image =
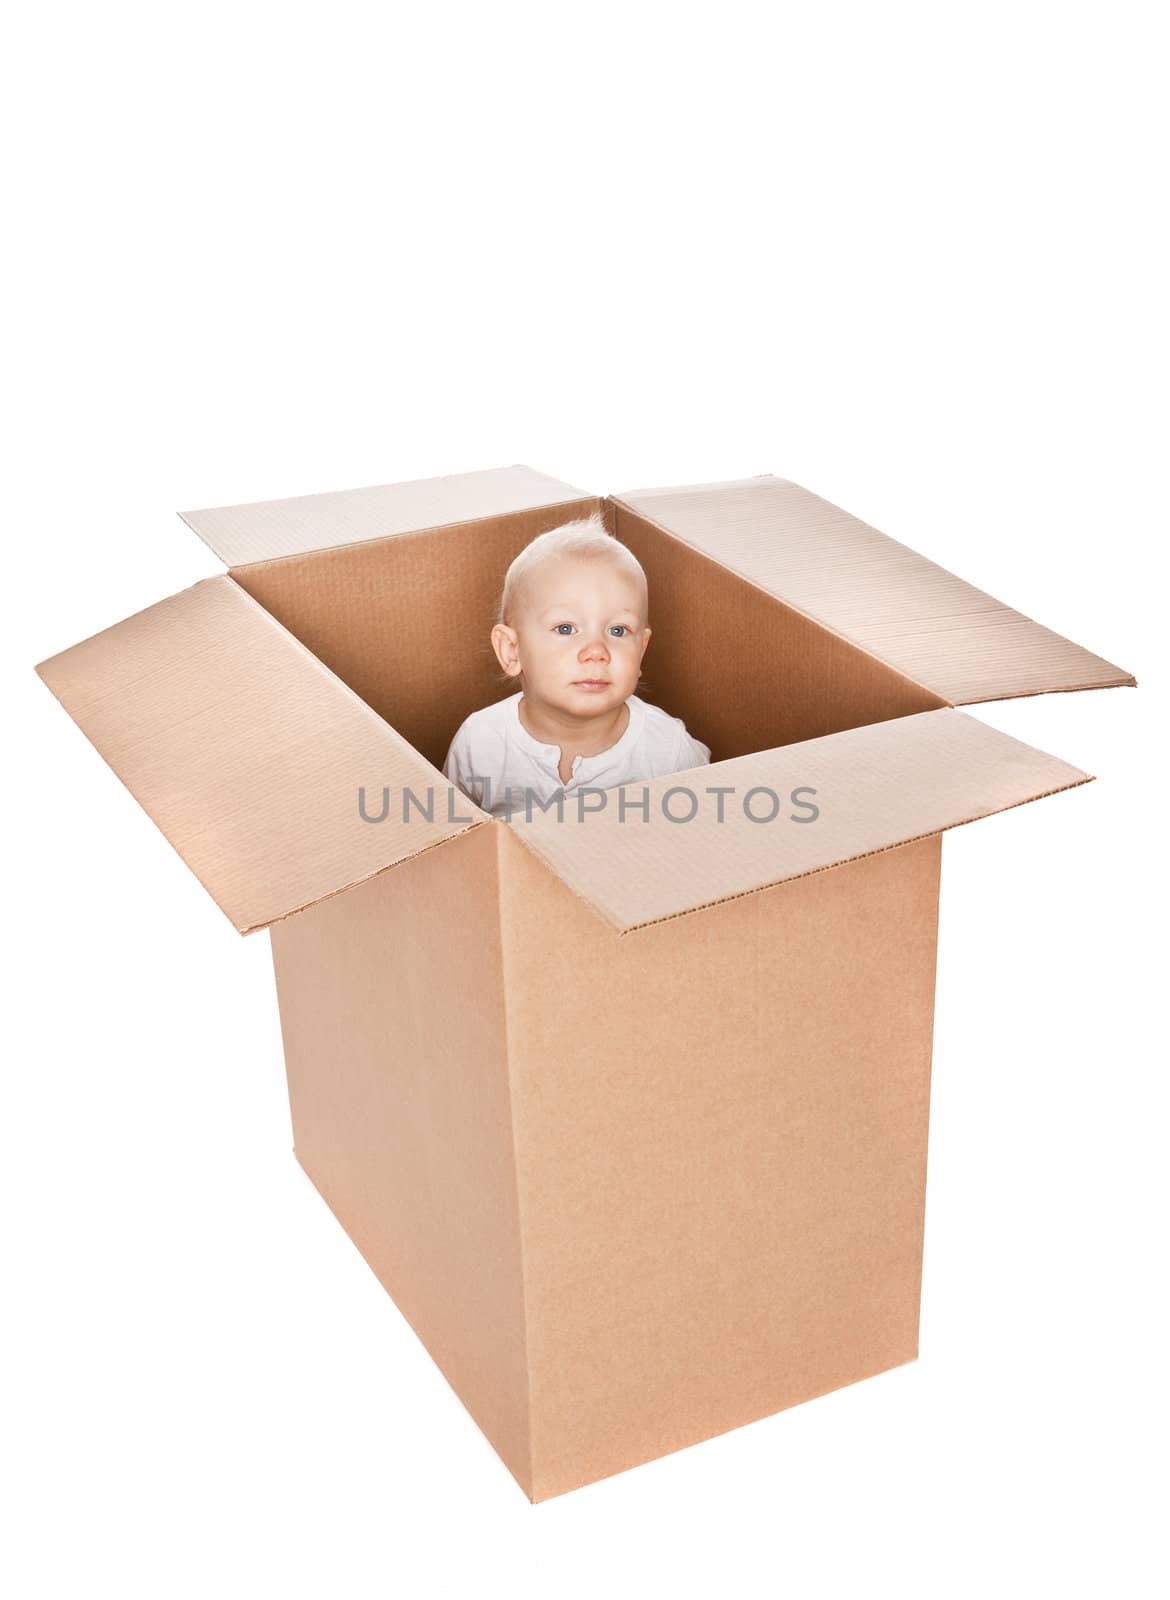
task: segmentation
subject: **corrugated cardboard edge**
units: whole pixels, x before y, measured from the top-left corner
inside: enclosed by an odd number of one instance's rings
[[[991,750],[1009,757],[1014,749],[1068,772],[1068,781],[1053,783],[1016,799],[975,807],[936,827],[921,828],[881,844],[859,849],[847,849],[834,860],[791,870],[780,870],[773,879],[698,900],[686,907],[630,921],[620,918],[605,903],[603,892],[599,891],[596,901],[573,882],[573,861],[571,855],[558,862],[555,853],[542,846],[539,828],[504,822],[542,862],[544,866],[604,923],[620,937],[736,899],[771,889],[907,844],[1093,781],[1094,776],[1021,740],[1002,734],[958,708],[945,708],[813,740],[808,745],[830,747],[840,741],[843,749],[853,736],[877,731],[896,741],[901,728],[910,733],[909,724],[920,723],[928,729],[935,719],[946,719],[947,728],[971,728],[971,733],[991,742]],[[795,755],[801,745],[784,747]],[[656,781],[660,786],[669,783],[669,777]],[[572,837],[582,839],[586,836],[579,832]],[[595,842],[595,851],[603,846]]]
[[[790,883],[836,870],[853,862],[899,849],[905,845],[949,831],[953,828],[1005,812],[1095,780],[1095,775],[1085,773],[1082,777],[1044,792],[993,810],[977,812],[945,827],[914,835],[877,848],[860,852],[830,864],[791,874],[770,883],[739,891],[627,927],[612,918],[566,882],[555,866],[529,835],[521,835],[523,841],[542,862],[549,872],[621,940],[652,927],[698,913],[717,905],[782,888]]]
[[[523,464],[415,480],[178,512],[179,517],[230,570],[413,534],[432,532],[448,527],[461,526],[521,511],[536,511],[600,498]],[[241,542],[232,553],[232,536],[218,531],[229,516],[237,513],[241,521],[260,520],[262,514],[287,507],[306,509],[314,502],[324,511],[324,502],[338,503],[348,496],[372,496],[383,492],[390,503],[397,491],[419,490],[425,485],[464,484],[470,479],[504,478],[508,474],[517,475],[514,490],[497,497],[486,496],[478,507],[473,503],[459,507],[454,516],[435,521],[430,515],[416,522],[411,514],[395,519],[387,509],[388,520],[398,523],[381,532],[326,539],[325,543],[290,544],[279,548],[276,541],[264,553],[248,552]],[[524,494],[522,485],[527,478],[533,492]]]
[[[969,699],[962,702],[963,707],[994,703],[1021,698],[1032,698],[1047,694],[1076,693],[1121,687],[1138,687],[1137,677],[1131,674],[1109,683],[1086,683],[1062,685],[1055,688],[1023,690],[1009,694],[1003,694]]]
[[[741,891],[684,911],[675,912],[630,928],[618,928],[618,937],[623,938],[649,927],[703,910],[710,906],[779,888],[802,879],[837,870],[853,862],[884,854],[920,840],[936,836],[987,817],[1000,814],[1049,796],[1095,781],[1094,775],[1085,774],[1079,778],[1019,801],[987,811],[977,812],[945,827],[918,834],[875,849],[864,851],[829,865],[810,869],[757,888]]]

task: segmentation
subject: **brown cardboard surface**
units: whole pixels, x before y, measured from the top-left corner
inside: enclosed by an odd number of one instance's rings
[[[240,932],[255,930],[489,819],[461,796],[452,820],[447,817],[445,779],[226,575],[204,581],[39,664],[37,672]],[[422,799],[430,784],[440,789],[432,822],[414,812],[409,826],[401,824],[400,790],[409,784]],[[389,819],[373,825],[359,816],[357,789],[370,785],[369,814],[379,815],[383,786],[392,790]]]
[[[525,466],[518,465],[424,480],[180,513],[183,519],[229,567],[375,539],[410,531],[586,498],[585,493]]]
[[[496,861],[499,826],[479,829],[273,927],[271,936],[286,1057],[296,1153],[303,1167],[511,1471],[526,1489],[531,1480],[528,1381]]]
[[[501,825],[423,855],[271,930],[298,1159],[527,1495],[539,1501],[915,1358],[917,1351],[940,837],[936,836],[618,940]],[[712,1004],[735,993],[751,1003]]]
[[[598,508],[598,500],[589,499],[467,522],[234,569],[235,580],[437,767],[441,767],[453,733],[467,714],[516,689],[511,679],[504,683],[489,637],[505,572],[513,557],[537,534]]]
[[[515,690],[515,682],[503,678],[489,641],[503,575],[514,555],[533,537],[567,518],[596,509],[601,502],[589,499],[235,568],[234,579],[436,766],[441,765],[454,730],[467,714]],[[642,697],[679,715],[720,760],[942,705],[943,701],[858,647],[623,508],[616,508],[617,533],[645,566],[650,586],[653,636],[637,691]],[[704,652],[701,671],[695,671],[695,639],[719,638],[720,649]]]
[[[1085,772],[1001,733],[952,708],[920,713],[606,792],[604,809],[583,810],[599,803],[597,795],[557,811],[517,813],[509,824],[555,873],[613,927],[623,932],[900,844],[1090,780]],[[743,797],[755,788],[771,790],[782,802],[773,821],[752,821],[744,812]],[[808,810],[788,803],[792,792],[812,789],[799,798],[820,808],[815,821],[793,821]],[[766,792],[749,801],[753,816],[770,817],[776,804]],[[720,823],[717,799],[706,791],[719,786],[732,788]],[[667,800],[674,822],[663,812],[662,797],[674,789],[690,790]],[[644,812],[631,807],[646,792],[649,802]],[[630,808],[622,818],[621,796]]]
[[[40,664],[41,676],[241,931],[270,923],[296,1147],[302,1165],[531,1500],[542,1500],[915,1358],[917,1346],[941,830],[1089,780],[1084,772],[954,711],[949,701],[1133,680],[796,486],[769,478],[598,501],[521,467],[490,473],[190,514],[188,520],[234,567]],[[648,569],[654,639],[639,689],[713,747],[713,765],[590,796],[590,808],[497,822],[456,794],[448,817],[439,764],[462,717],[507,692],[486,636],[507,561],[537,532],[598,505]],[[439,800],[434,820],[398,821],[404,787]],[[388,821],[362,822],[357,787],[392,792]]]
[[[1046,628],[799,485],[770,475],[732,482],[632,491],[613,498],[766,591],[783,599],[953,705],[1053,691],[1134,684],[1130,674]]]
[[[914,1359],[917,1347],[925,1191],[940,838],[936,836],[617,939],[504,828],[500,828],[502,924],[531,1398],[532,1499],[542,1500]]]
[[[643,663],[638,695],[682,718],[691,732],[709,746],[716,761],[806,740],[858,726],[945,705],[944,701],[853,644],[728,569],[711,556],[691,548],[623,506],[609,508],[616,535],[635,553],[647,573],[653,636]]]

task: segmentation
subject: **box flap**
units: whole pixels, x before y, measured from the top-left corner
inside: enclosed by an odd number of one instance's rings
[[[643,489],[612,498],[838,634],[955,706],[1055,691],[1135,684],[1130,674],[1037,623],[800,486],[770,475],[745,480],[678,488]]]
[[[182,518],[230,568],[434,527],[590,498],[588,494],[520,464],[515,466],[395,484],[180,513]]]
[[[37,672],[240,932],[254,931],[490,819],[456,791],[418,753],[225,574],[198,584],[39,664]],[[402,790],[407,785],[424,805],[433,793],[433,821],[412,808],[409,822],[402,821]],[[367,817],[381,817],[385,787],[391,791],[386,821],[362,820],[358,789],[365,787]]]
[[[1088,774],[951,708],[927,711],[607,791],[591,791],[580,803],[566,795],[561,821],[555,810],[510,820],[519,835],[572,890],[621,933],[889,848],[1091,780]],[[715,787],[724,788],[722,822]],[[650,804],[634,810],[645,790]]]

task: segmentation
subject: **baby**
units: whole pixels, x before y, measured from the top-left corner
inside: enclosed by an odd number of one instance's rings
[[[475,803],[496,816],[525,813],[528,790],[535,804],[546,805],[562,788],[567,796],[584,787],[605,789],[704,765],[710,762],[710,749],[689,735],[683,721],[633,694],[649,639],[647,579],[638,559],[594,515],[540,534],[519,553],[508,568],[491,643],[505,675],[521,682],[520,692],[468,715],[453,738],[443,768],[444,775]]]

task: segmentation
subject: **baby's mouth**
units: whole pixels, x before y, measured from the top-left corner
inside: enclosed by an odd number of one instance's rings
[[[597,689],[609,687],[609,680],[587,679],[585,680],[574,680],[571,686],[589,689]]]

